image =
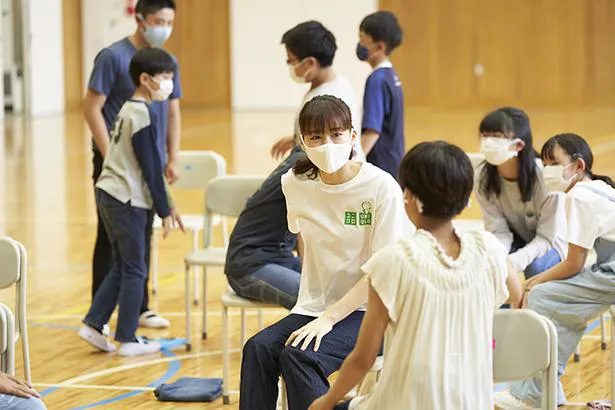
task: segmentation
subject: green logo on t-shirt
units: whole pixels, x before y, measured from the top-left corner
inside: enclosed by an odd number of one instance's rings
[[[370,202],[366,201],[361,204],[362,212],[360,212],[359,217],[359,225],[371,225],[372,223],[372,206]]]
[[[356,225],[357,223],[357,213],[355,212],[347,211],[345,212],[344,223],[346,225]]]

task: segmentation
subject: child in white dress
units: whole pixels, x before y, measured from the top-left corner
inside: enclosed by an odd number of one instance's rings
[[[368,308],[363,321],[356,346],[342,365],[338,378],[327,394],[315,401],[309,410],[332,409],[401,409],[476,410],[493,408],[492,347],[493,312],[509,298],[515,306],[522,295],[519,280],[507,263],[507,251],[492,234],[487,232],[459,233],[454,230],[451,220],[467,206],[473,186],[473,170],[470,160],[460,148],[442,141],[421,143],[410,150],[401,164],[399,181],[403,188],[407,214],[417,228],[416,232],[379,251],[362,268],[370,283]],[[384,352],[384,366],[380,379],[369,395],[338,404],[345,394],[363,378],[372,365],[380,350],[386,332],[387,336]]]

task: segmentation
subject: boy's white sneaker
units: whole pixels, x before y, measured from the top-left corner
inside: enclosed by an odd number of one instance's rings
[[[170,322],[166,319],[160,316],[156,313],[152,311],[146,311],[141,314],[139,318],[139,323],[138,321],[140,327],[149,328],[157,328],[155,329],[167,328],[170,326]]]
[[[540,408],[536,408],[529,404],[512,396],[508,390],[502,392],[498,392],[494,394],[494,403],[496,407],[502,410],[540,410]]]
[[[105,324],[103,327],[102,332],[103,336],[108,337],[110,336],[110,328],[108,324]]]
[[[102,334],[93,328],[87,325],[83,325],[78,333],[79,337],[81,338],[97,349],[101,351],[108,352],[113,352],[117,350],[116,346],[112,343]]]
[[[122,343],[119,348],[118,352],[120,356],[126,357],[144,355],[156,353],[160,351],[161,347],[160,343],[151,341],[138,341],[136,342]]]

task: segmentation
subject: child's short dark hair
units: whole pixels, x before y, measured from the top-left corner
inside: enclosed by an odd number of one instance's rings
[[[473,188],[474,170],[471,161],[462,149],[455,145],[441,141],[419,143],[406,154],[400,166],[399,181],[403,189],[407,189],[422,202],[423,206],[422,214],[427,217],[449,220],[462,212],[467,206]]]
[[[371,37],[376,42],[384,42],[386,46],[386,54],[388,55],[397,47],[402,43],[403,32],[396,17],[392,12],[386,11],[378,11],[367,16],[363,19],[360,25],[360,30]]]
[[[162,49],[158,48],[152,48],[146,47],[138,51],[131,60],[129,68],[130,77],[137,88],[140,86],[140,77],[143,72],[153,76],[164,73],[174,73],[176,69],[176,65],[175,61],[171,55]]]
[[[165,8],[176,9],[175,0],[138,0],[137,4],[135,8],[135,13],[140,15],[144,18],[151,14],[154,14],[161,10]]]
[[[319,22],[314,20],[301,23],[289,30],[282,36],[281,43],[285,45],[289,51],[293,53],[298,59],[302,60],[308,57],[314,57],[319,63],[321,67],[328,67],[332,65],[337,48],[335,36]]]

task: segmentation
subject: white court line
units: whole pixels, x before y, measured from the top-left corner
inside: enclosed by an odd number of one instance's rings
[[[81,389],[104,390],[115,390],[138,391],[153,391],[156,389],[153,387],[145,387],[123,386],[92,385],[72,384],[68,385],[64,384],[40,383],[33,383],[32,385],[33,387],[56,388],[68,388]]]
[[[83,314],[51,314],[29,315],[27,320],[32,321],[50,319],[82,319],[86,312],[81,313]],[[277,309],[263,309],[263,313],[269,315],[274,315],[278,316],[287,314],[288,312],[282,308]],[[158,312],[159,315],[163,317],[184,317],[186,312]],[[212,311],[208,310],[208,316],[221,316],[221,311]],[[239,309],[234,309],[228,313],[231,316],[239,316],[240,314]],[[246,311],[246,316],[255,316],[258,314],[253,310]],[[197,311],[191,312],[191,316],[196,316],[194,317],[202,316],[202,311]]]
[[[218,350],[216,351],[195,353],[157,359],[137,363],[129,364],[86,374],[72,378],[60,383],[58,387],[63,387],[67,385],[74,385],[95,378],[128,370],[175,361],[184,360],[200,357],[212,356],[222,354],[222,351]],[[230,349],[230,353],[236,353],[240,351],[240,349]]]

